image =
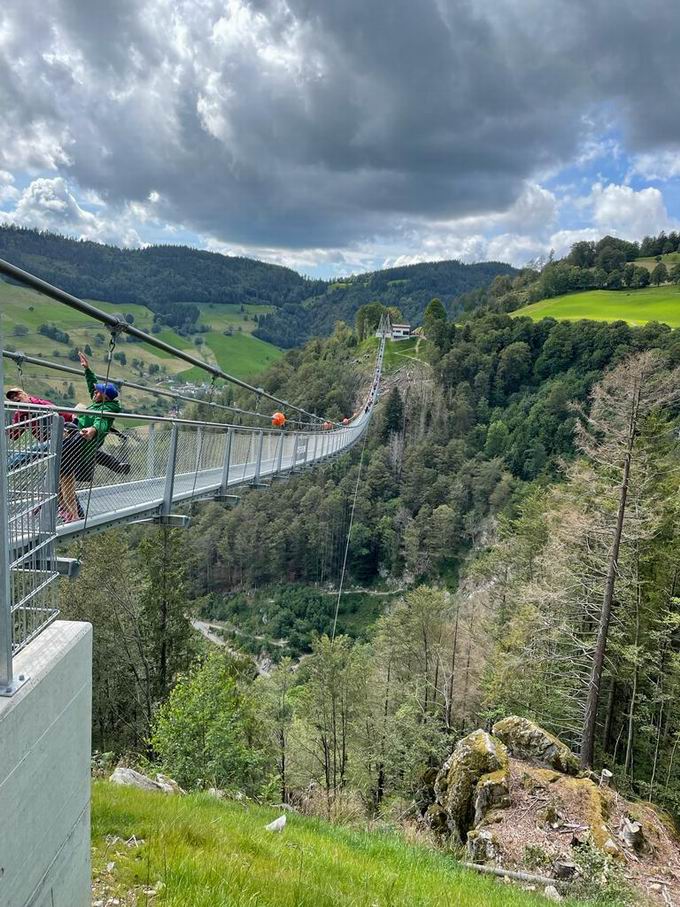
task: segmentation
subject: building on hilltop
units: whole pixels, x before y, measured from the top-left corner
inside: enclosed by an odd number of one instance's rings
[[[390,339],[394,341],[408,339],[412,336],[411,328],[411,324],[390,324],[389,329],[386,334],[387,339]],[[382,336],[380,328],[376,332],[376,337]]]

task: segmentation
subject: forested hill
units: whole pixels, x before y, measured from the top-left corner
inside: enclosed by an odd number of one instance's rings
[[[498,276],[518,274],[515,268],[500,262],[486,262],[466,265],[454,260],[418,264],[368,273],[324,284],[323,290],[300,305],[289,304],[274,312],[261,318],[257,336],[283,347],[296,346],[313,336],[324,336],[330,334],[336,321],[342,320],[352,324],[359,307],[377,300],[386,306],[398,308],[407,321],[419,323],[427,305],[435,296],[443,301],[450,317],[455,318],[461,309],[460,295],[486,286]]]
[[[330,335],[337,320],[352,322],[361,305],[374,301],[399,308],[406,319],[418,322],[428,302],[434,297],[441,298],[451,316],[457,314],[459,295],[488,285],[496,276],[517,273],[511,266],[496,262],[465,265],[455,261],[427,263],[375,272],[332,282],[306,279],[293,270],[242,257],[231,257],[181,246],[153,246],[136,251],[85,241],[79,241],[50,233],[0,225],[0,256],[79,297],[121,304],[139,303],[161,314],[188,303],[249,304],[275,307],[274,313],[261,315],[255,335],[280,347],[293,348],[315,335]]]
[[[306,279],[291,269],[241,257],[232,257],[182,246],[163,245],[134,250],[67,238],[56,234],[8,226],[0,226],[0,256],[77,296],[116,303],[138,303],[161,312],[179,303],[256,304],[279,306],[299,302],[324,290],[325,283]]]

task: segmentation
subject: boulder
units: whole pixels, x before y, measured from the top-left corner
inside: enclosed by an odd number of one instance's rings
[[[163,792],[171,794],[178,794],[182,795],[186,793],[175,780],[167,777],[160,773],[157,773],[156,778],[156,782],[157,784]]]
[[[157,774],[155,781],[147,776],[128,767],[118,766],[110,776],[109,781],[115,784],[126,786],[132,786],[144,790],[156,792],[162,792],[170,794],[185,794],[176,781],[161,774]]]
[[[159,784],[150,778],[130,768],[118,766],[110,776],[109,781],[115,784],[134,787],[144,790],[158,792],[162,790]]]
[[[460,740],[438,774],[434,784],[437,809],[431,807],[428,814],[440,824],[442,810],[446,815],[446,825],[451,835],[461,844],[466,840],[468,830],[474,825],[479,823],[489,808],[508,802],[508,753],[503,744],[485,731],[477,730]]]
[[[557,738],[528,719],[517,716],[510,716],[496,723],[492,729],[493,734],[503,742],[512,756],[530,761],[566,774],[575,775],[579,772],[579,761],[569,748]]]
[[[473,830],[468,835],[466,846],[469,857],[473,863],[480,864],[497,861],[500,855],[500,848],[497,841],[489,830]]]

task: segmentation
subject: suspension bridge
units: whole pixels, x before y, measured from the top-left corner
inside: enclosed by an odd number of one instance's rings
[[[56,557],[56,543],[125,522],[146,521],[163,525],[186,525],[188,517],[175,506],[198,500],[237,501],[239,487],[266,487],[275,480],[329,461],[352,448],[365,434],[377,400],[388,324],[381,324],[381,336],[370,389],[352,417],[339,423],[279,398],[145,332],[0,259],[0,273],[106,325],[111,333],[105,380],[123,389],[127,386],[153,395],[188,400],[213,414],[213,420],[153,416],[124,411],[115,413],[117,434],[108,433],[87,476],[69,457],[79,457],[69,442],[68,422],[83,416],[82,409],[24,401],[4,402],[0,462],[8,466],[0,484],[0,549],[5,559],[5,584],[0,590],[0,695],[11,695],[19,686],[12,673],[12,659],[57,617],[56,578],[70,569],[70,561]],[[109,374],[117,338],[124,333],[198,367],[210,375],[212,389],[219,378],[274,404],[289,415],[285,427],[275,428],[216,421],[215,413],[256,421],[272,417],[246,408],[193,399],[166,389],[119,380]],[[82,370],[3,349],[3,358],[19,365],[34,364],[72,374],[83,374]],[[70,475],[73,481],[70,511],[63,486]],[[87,412],[98,412],[96,404],[91,404]]]

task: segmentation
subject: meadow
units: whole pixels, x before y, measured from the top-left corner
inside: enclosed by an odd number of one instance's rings
[[[68,359],[71,349],[92,348],[91,363],[97,373],[105,372],[109,334],[108,330],[88,317],[33,291],[0,281],[0,313],[4,347],[78,368],[78,363]],[[209,331],[185,338],[169,327],[163,328],[156,337],[240,378],[253,378],[284,353],[276,347],[251,335],[257,325],[252,315],[271,311],[269,307],[226,305],[200,305],[199,324],[209,327]],[[141,343],[130,343],[120,337],[116,350],[125,354],[126,363],[113,362],[112,377],[144,382],[153,368],[157,377],[200,383],[210,380],[204,371],[173,358],[170,354]],[[5,380],[14,382],[20,378],[30,383],[36,393],[63,397],[76,378],[62,378],[59,373],[25,365],[21,377],[10,362],[5,364]],[[119,306],[100,301],[92,303],[107,312],[133,316],[135,326],[150,332],[154,314],[146,306],[131,304]],[[52,324],[69,335],[69,344],[64,344],[38,332],[41,324]],[[151,404],[147,397],[128,390],[125,398],[130,402]],[[140,363],[135,370],[131,366],[133,358]]]
[[[658,321],[673,327],[680,327],[680,286],[670,284],[636,290],[591,290],[545,299],[512,312],[513,317],[527,316],[536,321],[549,317],[558,320],[576,321],[585,319],[601,321],[625,321],[632,325],[642,325],[650,321]]]
[[[461,869],[449,855],[425,846],[410,844],[394,832],[355,830],[288,812],[286,829],[280,834],[265,831],[265,825],[281,814],[280,809],[259,807],[231,800],[217,801],[205,794],[176,797],[119,787],[100,781],[93,784],[92,813],[93,871],[96,897],[118,898],[121,905],[152,903],[158,907],[293,907],[456,907],[530,907],[548,903],[540,896]],[[577,902],[564,900],[565,907],[576,907]]]

